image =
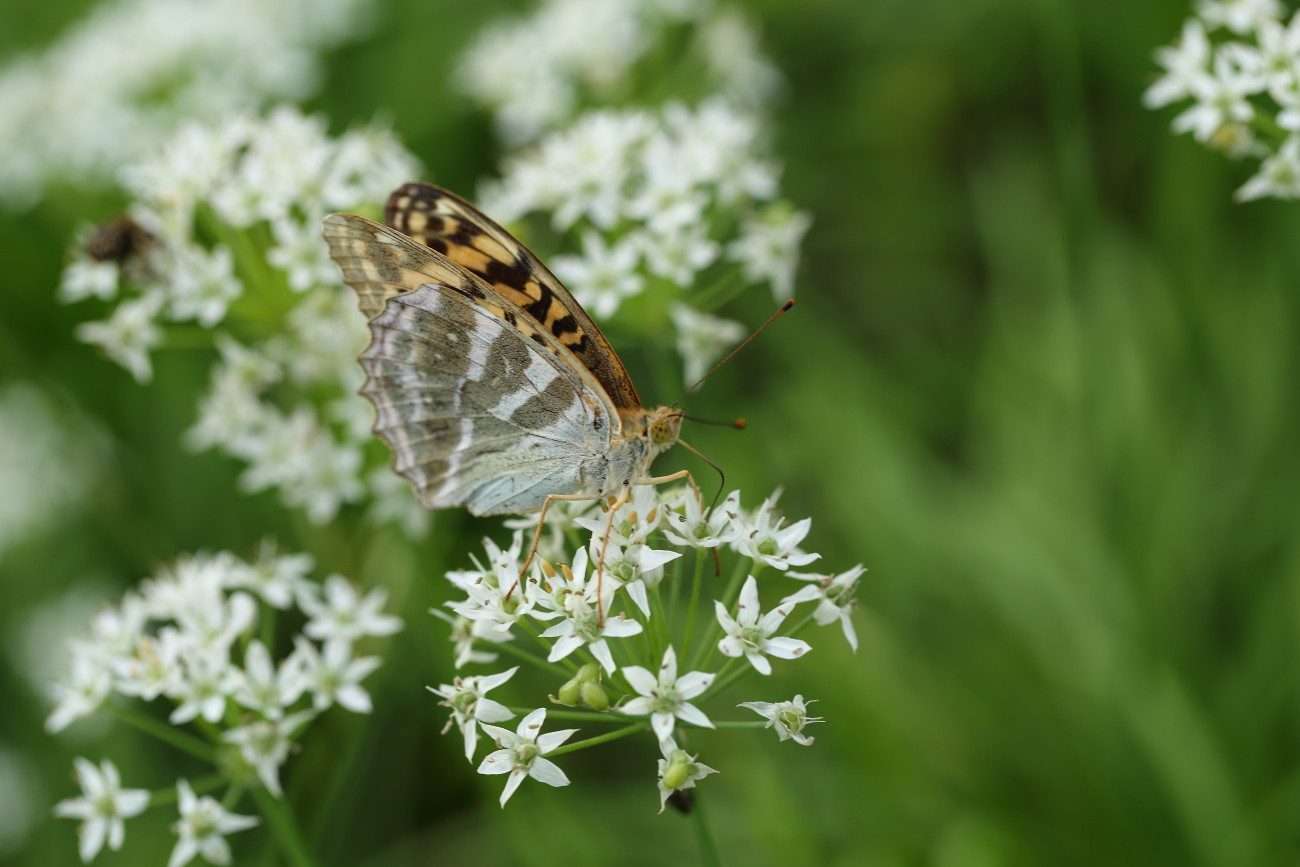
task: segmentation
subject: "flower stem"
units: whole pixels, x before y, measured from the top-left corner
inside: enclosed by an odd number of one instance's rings
[[[633,724],[614,731],[560,747],[545,754],[548,758],[618,739],[644,730],[650,726],[648,721]]]
[[[195,794],[205,794],[218,788],[229,781],[224,774],[215,773],[190,781],[190,785]],[[152,793],[149,800],[149,808],[169,805],[177,802],[179,798],[178,791],[175,786]]]
[[[131,707],[110,703],[105,706],[118,719],[142,731],[212,764],[216,764],[216,750],[209,744],[170,725]]]
[[[745,576],[749,573],[752,562],[742,556],[737,562],[721,600],[724,607],[729,611],[735,602]],[[710,623],[706,631],[706,636],[696,653],[696,661],[689,667],[693,670],[704,670],[711,659],[715,650],[717,636],[721,626],[716,617]]]
[[[559,710],[547,707],[547,718],[573,720],[577,721],[626,723],[636,718],[613,711],[602,712],[581,710]],[[526,715],[536,709],[529,707],[511,707],[508,709],[517,714]]]
[[[282,852],[292,867],[315,867],[315,861],[307,849],[295,821],[284,803],[278,799],[262,786],[257,786],[252,791],[255,800]]]
[[[691,642],[694,633],[702,583],[705,559],[705,548],[695,548],[695,566],[689,608],[687,617],[683,642],[682,659],[689,659]]]
[[[703,800],[697,793],[691,813],[700,845],[702,863],[708,867],[723,867],[723,862],[709,826],[702,802]]]
[[[567,681],[571,676],[571,671],[560,665],[549,662],[528,651],[509,643],[493,644],[493,649],[502,651],[522,661],[527,662],[551,673]]]

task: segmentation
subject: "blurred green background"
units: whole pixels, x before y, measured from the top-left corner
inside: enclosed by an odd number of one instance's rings
[[[856,656],[833,629],[814,633],[815,663],[779,667],[771,682],[748,684],[735,701],[805,694],[826,718],[811,749],[748,730],[701,738],[705,761],[723,772],[703,785],[728,863],[872,865],[1280,865],[1300,862],[1300,692],[1295,661],[1300,610],[1300,462],[1295,458],[1300,376],[1300,206],[1270,201],[1238,206],[1230,198],[1249,170],[1168,131],[1170,115],[1141,108],[1154,48],[1171,40],[1189,10],[1184,0],[873,0],[753,0],[767,51],[789,81],[774,120],[785,194],[815,215],[801,267],[797,308],[702,393],[696,412],[750,419],[744,434],[706,428],[691,437],[751,499],[784,484],[786,513],[815,519],[807,545],[838,571],[865,562]],[[317,529],[279,507],[275,494],[240,495],[236,462],[179,445],[207,381],[208,352],[170,352],[148,388],[71,337],[86,311],[52,300],[73,227],[112,215],[122,202],[67,191],[24,214],[0,213],[0,379],[36,381],[103,428],[110,461],[87,512],[6,553],[0,565],[0,625],[10,648],[31,608],[90,578],[108,598],[185,550],[227,548],[248,555],[266,533],[363,583],[386,585],[407,625],[370,681],[374,715],[327,714],[284,770],[289,798],[328,865],[697,863],[690,826],[670,812],[657,817],[647,743],[625,743],[569,756],[569,789],[525,785],[505,812],[496,807],[499,782],[474,776],[425,686],[451,680],[445,630],[423,612],[447,597],[442,577],[493,524],[443,512],[423,545],[366,530],[355,513]],[[454,57],[485,22],[520,4],[388,0],[371,35],[330,54],[328,83],[308,107],[328,114],[335,131],[382,113],[443,186],[469,192],[500,160],[487,120],[448,87]],[[75,864],[74,823],[38,817],[71,793],[71,756],[113,757],[129,785],[162,789],[196,770],[182,756],[119,727],[90,725],[53,739],[42,732],[43,700],[9,653],[0,667],[0,744],[24,757],[41,781],[35,826],[8,864]],[[48,42],[90,3],[7,4],[0,12],[0,58]],[[165,808],[128,822],[126,847],[96,864],[163,864],[173,841]],[[261,830],[233,837],[237,863],[276,863]],[[752,295],[726,313],[756,324],[770,311]]]

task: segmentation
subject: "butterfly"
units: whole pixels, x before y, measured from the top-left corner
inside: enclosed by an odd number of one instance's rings
[[[672,407],[645,408],[621,360],[592,320],[564,286],[521,242],[468,202],[445,190],[425,183],[408,183],[391,194],[385,210],[386,226],[353,214],[333,213],[324,219],[324,238],[368,321],[372,340],[358,358],[367,378],[360,392],[375,406],[375,431],[392,449],[394,469],[412,484],[421,504],[430,509],[462,506],[480,516],[541,510],[538,533],[547,507],[554,501],[628,496],[632,484],[656,484],[690,475],[684,472],[657,478],[648,476],[652,460],[677,442],[683,413]]]

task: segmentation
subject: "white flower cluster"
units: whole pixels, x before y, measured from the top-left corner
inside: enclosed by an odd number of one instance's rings
[[[1152,109],[1192,99],[1192,103],[1173,119],[1174,132],[1191,132],[1197,140],[1234,158],[1250,157],[1263,160],[1257,173],[1235,193],[1241,202],[1264,197],[1300,199],[1300,12],[1285,20],[1289,10],[1278,0],[1200,0],[1196,17],[1188,18],[1176,43],[1156,51],[1155,59],[1165,72],[1144,94],[1144,103]]]
[[[388,636],[402,628],[401,620],[381,612],[387,594],[380,588],[361,596],[344,578],[332,574],[322,586],[306,577],[313,564],[309,555],[281,555],[267,542],[256,562],[248,563],[227,552],[183,558],[93,617],[86,637],[72,641],[70,672],[53,687],[53,706],[45,727],[53,733],[97,711],[112,693],[153,701],[161,696],[170,702],[169,723],[178,726],[194,721],[223,743],[235,745],[247,766],[270,792],[280,795],[279,769],[288,754],[292,737],[318,714],[336,703],[359,714],[371,711],[370,696],[359,683],[381,663],[378,656],[355,657],[354,643],[367,636]],[[253,637],[258,621],[295,608],[308,619],[300,634],[293,637],[292,650],[276,662],[273,622],[264,622],[257,638]]]
[[[353,357],[367,342],[364,321],[320,237],[320,219],[331,210],[371,210],[398,184],[418,174],[418,164],[385,129],[370,126],[329,138],[324,119],[281,106],[263,118],[246,117],[214,125],[187,122],[152,156],[123,170],[123,181],[134,199],[127,216],[135,244],[118,256],[96,256],[95,241],[81,245],[63,277],[60,295],[68,303],[93,296],[118,303],[107,321],[80,324],[77,335],[99,346],[143,382],[153,375],[152,351],[165,341],[167,322],[195,321],[205,329],[227,328],[214,336],[221,353],[187,442],[196,449],[217,448],[249,464],[241,482],[250,492],[277,487],[287,505],[304,508],[315,523],[330,521],[342,504],[373,496],[378,519],[402,521],[412,532],[420,532],[428,518],[410,493],[387,472],[365,475],[362,447],[370,440],[371,413],[355,392],[362,378]]]
[[[84,423],[70,423],[62,418],[50,400],[32,385],[14,382],[0,389],[0,491],[6,492],[0,499],[0,560],[11,546],[52,527],[86,496],[99,470],[94,439]]]
[[[140,814],[149,806],[150,794],[147,790],[122,789],[119,771],[110,760],[103,760],[98,767],[84,758],[74,759],[75,774],[83,795],[58,802],[54,809],[56,816],[83,820],[79,830],[79,854],[84,862],[90,863],[106,843],[112,851],[119,851],[124,841],[125,827],[124,820]],[[168,861],[168,867],[183,867],[200,854],[209,864],[230,865],[233,856],[224,835],[254,827],[260,821],[254,817],[232,814],[210,796],[199,797],[186,779],[180,779],[176,787],[180,818],[172,829],[180,838]]]
[[[811,518],[788,524],[776,514],[776,494],[751,511],[742,508],[736,491],[714,510],[705,509],[692,485],[672,491],[637,485],[628,502],[590,504],[547,516],[552,531],[529,565],[523,525],[535,526],[534,518],[519,518],[511,545],[504,549],[485,539],[486,561],[446,576],[467,598],[452,603],[456,665],[491,662],[502,649],[555,673],[572,675],[551,701],[590,710],[558,712],[599,722],[632,723],[631,729],[652,731],[660,745],[660,801],[713,771],[679,749],[676,738],[689,735],[689,727],[716,727],[700,706],[749,668],[765,676],[772,671],[770,657],[796,660],[812,649],[793,634],[809,623],[839,623],[854,649],[857,641],[850,618],[861,566],[837,576],[794,572],[820,558],[799,548],[811,527]],[[526,775],[555,786],[569,783],[560,768],[540,757],[559,748],[574,730],[540,734],[546,710],[532,710],[514,733],[493,724],[514,718],[516,711],[484,696],[516,675],[517,667],[498,674],[462,678],[433,690],[453,712],[447,726],[461,730],[467,758],[472,761],[481,729],[500,747],[480,763],[481,774],[512,773],[500,802],[504,804]],[[776,724],[780,738],[811,744],[801,730],[812,721],[801,695],[791,702],[743,704]],[[768,566],[803,583],[764,612],[756,575]],[[727,587],[708,590],[718,552],[738,555]],[[694,551],[694,579],[667,570],[688,551]],[[799,604],[814,601],[819,605],[792,629],[785,622]],[[513,640],[519,636],[541,642],[536,656]],[[717,671],[707,670],[716,652],[729,659]],[[694,635],[697,609],[703,604],[702,635]],[[570,557],[563,546],[566,539],[583,540]],[[689,611],[679,604],[689,594]]]
[[[303,99],[316,90],[322,76],[317,53],[361,33],[372,0],[112,0],[99,4],[91,14],[42,53],[10,61],[0,72],[0,155],[0,204],[23,207],[39,199],[51,183],[95,184],[110,181],[115,170],[136,157],[187,118],[213,119],[260,108],[271,101]]]
[[[756,115],[735,108],[722,99],[712,99],[693,109],[674,102],[657,113],[633,109],[590,112],[566,130],[546,136],[534,147],[508,160],[503,177],[484,186],[480,199],[485,209],[501,222],[516,222],[531,213],[547,213],[555,230],[572,233],[581,242],[581,253],[550,257],[550,265],[588,311],[599,320],[614,316],[624,301],[654,287],[656,299],[665,299],[685,364],[687,382],[694,382],[716,358],[745,335],[742,325],[701,312],[729,299],[724,293],[766,281],[778,303],[792,295],[800,243],[812,220],[778,198],[778,165],[758,155],[762,127]]]
[[[760,51],[754,27],[738,9],[727,7],[714,11],[710,0],[546,0],[531,15],[499,21],[486,30],[462,57],[458,75],[462,90],[493,112],[499,133],[510,144],[526,142],[571,120],[581,107],[626,100],[636,92],[638,63],[655,54],[675,28],[687,31],[682,40],[691,46],[689,80],[704,93],[717,93],[738,104],[759,105],[780,87],[781,77]],[[672,73],[660,65],[647,77],[647,90]]]

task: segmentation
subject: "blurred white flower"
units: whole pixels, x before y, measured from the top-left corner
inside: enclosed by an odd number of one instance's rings
[[[330,640],[350,643],[364,636],[386,636],[398,632],[403,626],[401,618],[381,613],[387,598],[387,591],[383,588],[375,588],[363,596],[343,576],[331,575],[326,579],[324,600],[317,599],[314,595],[304,594],[299,599],[300,608],[311,618],[303,630],[307,636],[321,640]]]
[[[196,320],[206,328],[211,328],[225,317],[230,304],[243,293],[243,284],[234,276],[234,261],[229,249],[220,245],[208,251],[196,245],[175,248],[176,261],[170,264],[173,277],[168,294],[169,316],[177,320]]]
[[[0,131],[0,151],[8,156],[0,165],[0,204],[22,208],[39,199],[51,184],[103,184],[118,169],[191,117],[209,120],[259,108],[270,101],[302,99],[315,90],[322,77],[316,53],[360,34],[372,0],[112,0],[102,3],[43,52],[13,59],[0,69],[0,115],[7,119]]]
[[[168,861],[168,867],[183,867],[199,854],[210,864],[227,865],[231,863],[231,850],[225,839],[226,835],[256,826],[260,820],[255,817],[238,815],[229,812],[210,796],[197,797],[187,780],[181,779],[177,785],[180,820],[173,825],[173,830],[180,838]]]
[[[701,379],[708,371],[712,364],[722,357],[725,352],[740,343],[746,335],[746,328],[740,323],[700,312],[686,304],[676,303],[670,310],[670,315],[677,331],[677,349],[683,359],[685,384],[689,387]]]
[[[727,246],[728,257],[741,264],[744,275],[749,281],[770,283],[775,301],[779,303],[794,295],[794,279],[799,257],[799,247],[812,222],[810,214],[786,207],[773,206],[744,221],[740,236]]]
[[[300,637],[295,642],[295,654],[302,686],[311,691],[313,707],[317,711],[326,710],[336,702],[343,707],[357,713],[370,713],[373,707],[369,693],[359,682],[380,666],[382,660],[376,656],[353,658],[351,642],[333,640],[325,641],[323,653],[310,642]]]
[[[1237,34],[1247,34],[1264,22],[1280,18],[1285,13],[1285,8],[1279,0],[1199,0],[1196,8],[1199,15],[1211,29],[1222,26]]]
[[[150,293],[119,304],[107,321],[80,323],[74,331],[78,339],[99,346],[109,357],[128,369],[138,382],[145,383],[151,380],[153,372],[149,352],[163,341],[163,331],[154,321],[165,300],[160,293]]]
[[[639,294],[644,284],[644,277],[636,271],[640,260],[640,248],[634,237],[629,236],[611,245],[607,244],[603,236],[592,230],[583,232],[583,252],[582,256],[562,255],[553,258],[551,264],[556,275],[565,282],[577,301],[594,316],[603,318],[613,316],[624,298]]]
[[[238,746],[242,757],[255,771],[265,787],[278,798],[283,795],[279,780],[279,769],[288,756],[293,734],[315,716],[313,711],[302,711],[275,721],[260,721],[226,731],[222,735],[223,740]]]
[[[0,490],[5,493],[0,499],[0,562],[11,547],[24,540],[63,525],[80,507],[95,484],[100,473],[103,447],[99,433],[85,420],[60,408],[52,399],[30,384],[15,381],[0,387]]]
[[[65,303],[73,303],[93,296],[102,300],[110,300],[116,295],[118,288],[119,264],[113,261],[97,261],[86,256],[78,256],[64,270],[60,284],[58,298]]]
[[[276,667],[266,646],[258,639],[250,641],[245,651],[243,676],[233,694],[234,700],[244,707],[258,712],[268,719],[275,720],[283,717],[285,709],[295,703],[307,687],[303,658],[293,654]]]
[[[1155,61],[1166,70],[1165,74],[1147,89],[1143,96],[1143,102],[1149,108],[1157,108],[1193,95],[1193,84],[1200,78],[1209,75],[1208,69],[1212,53],[1212,48],[1201,21],[1190,17],[1185,23],[1180,38],[1174,45],[1158,48],[1155,53]]]
[[[69,674],[52,685],[52,709],[45,723],[46,732],[57,733],[78,719],[91,715],[100,707],[111,691],[113,686],[112,673],[103,660],[88,652],[79,652],[74,645]]]
[[[88,863],[95,857],[106,842],[110,850],[119,851],[124,840],[124,819],[138,815],[147,807],[150,794],[147,790],[122,790],[118,770],[112,762],[106,759],[97,767],[84,758],[75,758],[74,763],[77,779],[83,793],[80,797],[60,801],[53,809],[56,816],[83,820],[79,830],[79,853],[82,860]]]
[[[1248,201],[1268,196],[1286,199],[1300,199],[1300,135],[1293,134],[1284,143],[1277,153],[1264,160],[1257,174],[1250,179],[1236,192],[1235,197],[1238,201]]]

